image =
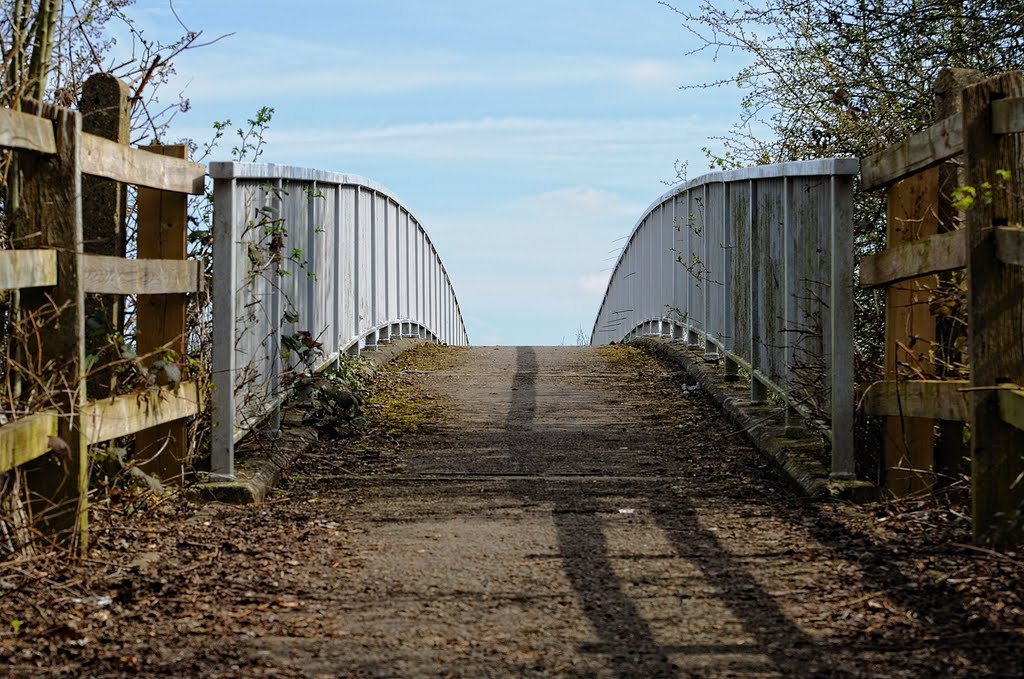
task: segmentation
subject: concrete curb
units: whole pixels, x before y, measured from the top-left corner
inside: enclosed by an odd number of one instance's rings
[[[745,430],[757,449],[764,455],[774,460],[790,478],[808,497],[821,499],[832,498],[865,503],[877,499],[877,489],[872,483],[861,481],[833,481],[821,459],[828,456],[828,443],[817,436],[785,438],[784,411],[779,407],[750,405],[749,390],[744,381],[727,381],[716,363],[704,362],[702,350],[689,349],[683,342],[651,337],[633,339],[630,343],[678,364],[704,389],[708,392],[738,426]]]
[[[280,480],[283,472],[299,455],[319,439],[317,429],[302,424],[306,414],[304,409],[287,403],[283,406],[281,431],[275,436],[264,430],[257,431],[244,438],[236,448],[236,477],[234,481],[197,484],[191,491],[194,498],[201,501],[213,501],[232,504],[252,504],[262,502]],[[379,345],[374,349],[365,350],[360,354],[376,369],[391,362],[403,352],[428,342],[417,338],[406,338]]]

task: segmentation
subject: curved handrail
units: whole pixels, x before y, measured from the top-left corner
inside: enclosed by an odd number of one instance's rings
[[[213,347],[214,405],[211,475],[222,480],[234,478],[234,443],[268,414],[276,412],[283,398],[281,367],[303,363],[314,370],[391,338],[416,337],[453,345],[469,344],[466,329],[451,280],[425,228],[393,193],[374,181],[354,175],[263,163],[213,162],[208,170],[214,181],[214,343]]]
[[[769,390],[781,396],[792,412],[799,405],[811,403],[815,412],[830,413],[833,442],[833,476],[847,478],[853,475],[852,428],[853,405],[852,288],[853,283],[852,180],[860,165],[855,158],[834,158],[745,168],[707,174],[672,188],[652,203],[634,227],[614,267],[591,334],[591,344],[605,344],[642,335],[659,335],[686,340],[692,348],[702,348],[708,362],[724,358],[726,373],[735,375],[741,367],[751,375],[751,402],[764,402]]]

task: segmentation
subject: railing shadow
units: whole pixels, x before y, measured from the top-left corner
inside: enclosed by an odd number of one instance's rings
[[[607,538],[607,507],[600,492],[583,483],[575,484],[573,493],[567,493],[553,481],[531,478],[509,483],[512,494],[530,502],[553,503],[552,513],[564,572],[600,642],[580,650],[605,656],[616,677],[676,676],[683,672],[672,663],[671,656],[702,655],[735,656],[727,661],[731,670],[776,671],[788,676],[831,676],[870,675],[879,670],[879,652],[893,658],[892,652],[868,636],[856,639],[840,638],[824,642],[811,636],[786,614],[775,597],[767,592],[737,555],[731,552],[712,531],[700,524],[695,506],[679,494],[646,493],[636,501],[644,503],[655,524],[666,537],[675,555],[695,566],[752,642],[675,645],[661,644],[615,569]],[[822,544],[831,559],[842,559],[856,566],[864,580],[927,627],[929,639],[907,637],[907,647],[943,649],[945,638],[964,638],[963,619],[950,613],[966,605],[965,595],[951,586],[935,586],[927,597],[920,597],[917,583],[892,568],[891,555],[883,545],[875,544],[817,510],[814,505],[791,498],[778,510],[785,521],[787,512],[813,518],[808,524],[811,538]],[[511,446],[518,474],[545,470],[545,451],[533,450],[529,435],[537,408],[536,379],[538,364],[533,348],[519,348],[512,401],[505,427],[513,434]],[[976,672],[1000,674],[1021,663],[1020,652],[999,667],[993,666],[992,645],[1012,649],[1020,638],[977,622],[960,651]]]

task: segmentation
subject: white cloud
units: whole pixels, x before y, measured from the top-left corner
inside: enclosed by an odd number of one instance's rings
[[[529,204],[539,209],[556,210],[567,210],[578,216],[606,215],[610,212],[620,209],[622,201],[621,196],[615,192],[588,187],[558,189],[537,195],[528,197]]]
[[[650,166],[653,160],[660,160],[667,171],[671,169],[673,149],[681,151],[693,146],[693,141],[722,130],[719,123],[694,117],[613,119],[486,117],[474,120],[455,120],[357,128],[343,126],[317,127],[305,123],[299,128],[293,121],[275,119],[269,139],[268,155],[284,163],[286,158],[304,158],[318,167],[337,169],[338,158],[345,158],[347,163],[360,158],[413,160],[510,162],[519,161],[531,165],[558,163],[582,171],[616,167],[641,162]],[[178,129],[179,134],[201,138],[208,136],[207,130]]]
[[[624,81],[637,87],[654,88],[662,88],[668,86],[677,86],[683,84],[686,79],[694,77],[692,72],[685,72],[675,63],[656,60],[638,60],[624,64],[621,74]]]
[[[508,52],[465,53],[447,49],[411,46],[368,49],[249,31],[231,35],[215,45],[181,55],[176,61],[177,77],[189,84],[190,97],[207,100],[231,100],[255,97],[267,102],[287,96],[315,94],[322,101],[340,96],[365,96],[442,89],[496,89],[581,86],[613,86],[664,91],[718,69],[691,59],[684,70],[678,62],[655,58],[611,57],[598,54],[548,54],[533,56]]]
[[[584,274],[578,278],[578,283],[581,290],[588,295],[603,295],[607,288],[610,277],[610,271],[593,274]]]

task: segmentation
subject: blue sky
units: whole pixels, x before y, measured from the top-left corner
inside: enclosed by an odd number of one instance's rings
[[[177,58],[175,79],[161,90],[169,103],[183,87],[193,109],[175,119],[170,138],[209,139],[213,120],[243,121],[263,105],[276,108],[263,161],[360,174],[381,183],[401,197],[430,233],[454,282],[473,344],[575,344],[579,329],[588,335],[618,248],[648,204],[665,191],[676,161],[688,161],[691,178],[708,170],[701,148],[728,131],[739,111],[739,90],[681,91],[678,86],[735,74],[738,56],[687,55],[694,45],[676,15],[653,0],[245,0],[175,0],[174,7],[185,24],[209,37],[234,32],[230,38]],[[139,0],[129,12],[150,37],[170,36],[178,28],[165,0]],[[229,160],[227,146],[214,160]]]

